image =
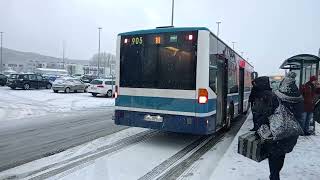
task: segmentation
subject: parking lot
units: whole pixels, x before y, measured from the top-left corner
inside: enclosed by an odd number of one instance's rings
[[[8,87],[0,87],[0,121],[9,121],[15,119],[27,119],[31,117],[40,116],[46,115],[52,113],[72,113],[72,112],[109,109],[114,106],[114,99],[110,98],[100,97],[94,97],[88,93],[54,93],[51,89],[29,90],[13,90]]]

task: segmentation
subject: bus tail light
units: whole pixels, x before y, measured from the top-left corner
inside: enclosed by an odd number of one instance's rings
[[[207,89],[201,88],[200,88],[198,92],[198,103],[200,104],[204,104],[208,102],[208,93]]]
[[[161,40],[160,36],[156,36],[158,37],[155,37],[155,44],[161,44]]]

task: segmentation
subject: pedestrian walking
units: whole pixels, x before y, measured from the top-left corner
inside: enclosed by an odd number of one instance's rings
[[[258,130],[258,126],[257,119],[263,114],[259,113],[260,111],[259,103],[260,101],[256,98],[261,97],[261,95],[266,91],[270,91],[272,90],[270,87],[269,77],[265,76],[261,76],[253,80],[252,83],[253,88],[252,89],[249,98],[249,104],[250,102],[253,117],[253,121],[254,127],[249,131],[256,131]],[[261,112],[265,113],[264,111]]]
[[[305,84],[302,86],[301,90],[304,100],[304,111],[303,115],[304,117],[304,121],[300,123],[304,131],[305,135],[309,135],[313,133],[313,132],[310,131],[310,121],[313,121],[313,114],[315,107],[316,89],[317,77],[315,76],[311,76],[309,81]]]
[[[291,112],[296,120],[298,121],[302,118],[303,108],[303,99],[300,93],[298,88],[295,83],[296,73],[290,72],[283,80],[280,84],[279,89],[274,92],[271,90],[266,90],[258,94],[257,99],[260,99],[261,103],[260,107],[257,109],[261,115],[257,120],[258,126],[266,125],[270,126],[270,116],[274,114],[280,103]],[[285,158],[286,153],[290,153],[293,149],[297,142],[298,135],[286,137],[280,140],[272,140],[265,144],[265,150],[267,154],[269,164],[270,174],[270,180],[280,180],[280,172],[283,166]]]

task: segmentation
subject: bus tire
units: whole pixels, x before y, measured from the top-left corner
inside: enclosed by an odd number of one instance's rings
[[[233,121],[234,117],[234,106],[232,102],[229,106],[229,108],[226,119],[225,128],[227,131],[231,129],[231,122]]]

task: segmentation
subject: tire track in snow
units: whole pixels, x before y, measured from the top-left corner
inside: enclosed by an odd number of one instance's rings
[[[153,130],[148,130],[123,139],[117,141],[111,144],[101,147],[94,151],[79,155],[69,159],[59,162],[46,166],[34,171],[22,174],[13,175],[13,176],[5,177],[3,178],[8,180],[26,178],[36,180],[49,178],[67,171],[72,170],[84,164],[94,160],[115,152],[140,142],[141,142],[146,140],[161,132]]]
[[[222,140],[227,133],[227,132],[223,129],[212,135],[203,136],[192,143],[163,162],[154,168],[138,180],[149,180],[153,179],[162,180],[174,180],[181,176],[192,164],[198,160],[207,152],[212,148],[219,142]],[[234,124],[232,127],[232,131],[234,130],[238,130],[246,119],[246,117],[240,116],[238,120]]]

